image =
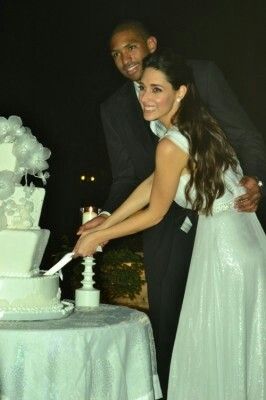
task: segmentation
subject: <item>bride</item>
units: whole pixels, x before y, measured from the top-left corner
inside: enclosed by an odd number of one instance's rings
[[[156,165],[154,173],[139,185],[124,203],[99,227],[82,234],[74,248],[76,256],[85,256],[93,254],[98,245],[112,239],[135,233],[155,225],[163,218],[173,201],[185,208],[190,208],[198,212],[199,218],[188,280],[172,356],[167,400],[264,400],[266,395],[266,238],[255,213],[241,213],[234,208],[234,200],[245,190],[238,184],[243,174],[234,152],[218,124],[201,104],[189,68],[181,58],[169,50],[161,50],[146,57],[144,61],[144,71],[140,84],[140,100],[144,117],[148,121],[159,120],[165,128],[165,134],[158,144],[156,154]]]

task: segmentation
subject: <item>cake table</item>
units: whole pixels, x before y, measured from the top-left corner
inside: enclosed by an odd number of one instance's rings
[[[7,400],[117,400],[152,400],[162,398],[156,368],[154,345],[151,327],[148,317],[144,313],[125,307],[105,305],[85,311],[75,311],[66,319],[39,321],[0,321],[0,398]]]

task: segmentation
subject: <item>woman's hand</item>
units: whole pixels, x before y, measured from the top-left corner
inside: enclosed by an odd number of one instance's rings
[[[75,253],[74,257],[84,257],[93,255],[96,251],[97,248],[100,243],[99,239],[99,235],[97,235],[97,231],[93,233],[85,233],[81,235],[74,248],[73,251]]]

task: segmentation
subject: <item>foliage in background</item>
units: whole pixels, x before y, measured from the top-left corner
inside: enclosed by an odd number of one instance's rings
[[[110,250],[103,254],[102,261],[99,267],[99,280],[101,288],[101,293],[104,299],[111,302],[115,301],[116,298],[121,297],[127,297],[131,299],[134,299],[136,295],[140,293],[143,283],[145,282],[142,278],[142,274],[144,269],[143,258],[140,254],[137,254],[127,247],[115,250]]]

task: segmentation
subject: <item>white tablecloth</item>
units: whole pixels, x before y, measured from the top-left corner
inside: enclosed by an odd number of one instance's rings
[[[32,321],[0,321],[0,400],[152,400],[160,398],[160,387],[157,376],[154,346],[151,328],[148,317],[143,313],[124,307],[102,305],[98,308],[82,312],[76,311],[68,317],[60,320]]]

